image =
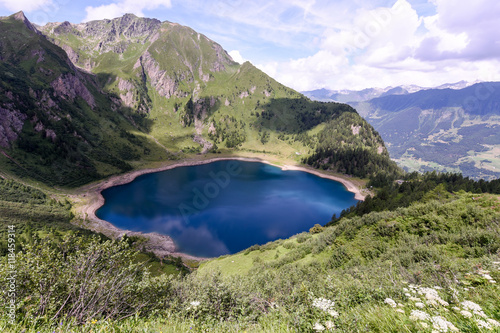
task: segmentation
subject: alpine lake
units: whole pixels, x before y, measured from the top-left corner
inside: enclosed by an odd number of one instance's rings
[[[195,166],[182,166],[164,171],[142,175],[130,183],[109,188],[101,192],[106,202],[96,213],[98,217],[111,223],[120,229],[144,232],[157,232],[172,237],[179,252],[201,257],[212,257],[239,252],[255,244],[262,244],[309,230],[312,226],[318,223],[323,225],[331,220],[333,214],[339,214],[342,210],[356,204],[354,193],[347,191],[343,184],[302,171],[284,171],[280,168],[263,163],[234,160],[223,160]]]

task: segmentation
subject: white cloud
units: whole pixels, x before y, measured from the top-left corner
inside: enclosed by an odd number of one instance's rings
[[[17,12],[22,10],[26,12],[30,12],[41,9],[45,6],[49,6],[52,4],[52,0],[0,0],[0,6],[4,7],[13,12]]]
[[[235,50],[228,52],[230,56],[231,56],[233,60],[241,64],[242,64],[247,61],[247,60],[243,58],[243,57],[238,50]]]
[[[427,16],[418,13],[407,0],[397,0],[394,4],[383,7],[368,7],[368,1],[358,1],[357,5],[362,9],[353,10],[346,5],[344,15],[337,15],[338,21],[328,22],[326,16],[315,5],[308,9],[309,15],[315,15],[316,22],[321,22],[323,30],[320,45],[314,55],[271,64],[264,63],[258,67],[274,76],[277,80],[298,90],[310,90],[325,87],[335,89],[360,89],[368,87],[382,87],[409,84],[417,84],[423,86],[436,86],[447,82],[485,80],[500,80],[499,64],[500,40],[498,33],[500,29],[500,4],[495,0],[482,0],[467,3],[457,0],[435,0],[436,11]]]
[[[122,0],[111,4],[95,7],[89,6],[85,8],[87,15],[83,21],[85,22],[94,20],[107,19],[111,19],[122,16],[127,13],[131,13],[140,16],[144,16],[143,10],[153,10],[162,7],[171,8],[171,0],[151,0],[143,2],[134,0]]]

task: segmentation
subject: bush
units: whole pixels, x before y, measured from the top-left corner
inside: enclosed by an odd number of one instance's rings
[[[309,233],[314,234],[321,233],[324,229],[324,227],[319,224],[315,224],[311,229],[310,227]]]
[[[136,252],[131,250],[126,242],[107,241],[99,242],[97,238],[87,239],[69,234],[57,245],[47,238],[43,240],[35,239],[32,245],[24,244],[24,252],[19,252],[16,260],[18,277],[18,313],[23,317],[42,317],[58,320],[66,318],[81,324],[95,319],[115,319],[128,317],[140,312],[150,312],[167,306],[171,290],[170,278],[165,275],[153,279],[142,265],[133,263]],[[0,271],[0,279],[5,280],[9,275],[5,264]],[[0,297],[5,298],[7,294],[3,293]]]

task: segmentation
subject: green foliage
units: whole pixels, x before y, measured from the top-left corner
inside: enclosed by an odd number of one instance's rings
[[[350,112],[344,112],[335,119],[329,122],[327,126],[317,135],[317,142],[314,152],[308,157],[304,158],[304,163],[311,165],[317,168],[333,170],[342,173],[364,178],[374,177],[380,174],[386,174],[396,176],[401,173],[395,163],[391,161],[382,141],[379,134],[356,113]]]
[[[459,193],[444,196],[439,188],[434,198],[393,211],[373,212],[360,217],[346,218],[316,234],[305,233],[290,240],[273,242],[246,252],[213,260],[205,264],[195,272],[185,277],[164,277],[152,278],[134,262],[129,243],[140,241],[134,238],[120,242],[85,240],[80,237],[65,237],[57,244],[35,238],[32,245],[26,245],[18,255],[18,271],[22,278],[20,311],[24,311],[17,325],[22,328],[31,327],[33,331],[49,331],[59,320],[50,321],[52,317],[61,318],[68,330],[87,332],[107,324],[109,332],[126,326],[130,332],[147,328],[167,332],[178,329],[220,332],[225,331],[311,331],[315,323],[333,323],[340,332],[383,331],[419,331],[419,326],[409,319],[410,311],[416,308],[402,290],[411,284],[425,286],[440,286],[439,296],[450,304],[448,312],[429,305],[424,311],[433,311],[463,330],[468,325],[477,329],[474,320],[464,321],[451,310],[452,305],[461,307],[460,301],[470,300],[479,304],[488,318],[499,320],[497,310],[500,306],[498,285],[490,282],[481,269],[488,270],[490,279],[500,280],[500,267],[495,266],[500,254],[500,205],[496,196]],[[313,305],[321,298],[333,301],[332,309],[339,314],[331,314]],[[388,297],[404,305],[400,314],[383,302]],[[77,310],[79,304],[87,304],[86,309],[92,309],[94,305],[106,305],[99,313]],[[125,316],[135,313],[135,319],[104,321],[105,317],[114,318],[120,313]],[[228,266],[237,267],[241,265],[242,269],[229,274]],[[78,320],[87,325],[75,326]],[[248,259],[250,266],[241,264]],[[127,302],[116,302],[117,298]]]
[[[23,252],[17,254],[16,265],[18,280],[17,309],[19,316],[27,318],[46,318],[52,322],[65,318],[80,324],[96,319],[119,319],[134,315],[147,306],[149,312],[165,307],[171,291],[169,278],[164,275],[158,278],[152,278],[144,269],[143,264],[133,264],[135,252],[130,250],[126,242],[99,241],[95,237],[89,240],[69,235],[59,243],[54,243],[47,239],[35,239],[33,245],[25,244]],[[2,281],[9,275],[8,270],[4,268],[0,271]],[[5,261],[2,267],[7,267]]]
[[[486,181],[484,180],[476,181],[460,174],[430,172],[422,175],[415,172],[406,175],[396,182],[386,178],[382,181],[383,186],[374,197],[369,196],[362,202],[358,202],[357,205],[342,211],[339,218],[334,217],[330,223],[334,223],[343,217],[363,216],[363,215],[374,211],[393,210],[399,207],[406,207],[415,202],[422,200],[425,202],[431,200],[439,200],[448,198],[452,192],[464,191],[476,193],[493,193],[500,194],[500,180]],[[368,185],[373,184],[371,181]]]
[[[312,234],[316,234],[322,232],[324,229],[324,227],[319,224],[315,224],[312,228],[310,228],[309,232]]]

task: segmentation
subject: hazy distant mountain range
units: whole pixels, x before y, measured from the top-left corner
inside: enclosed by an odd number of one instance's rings
[[[360,91],[328,91],[323,89],[304,93],[312,98],[322,100],[341,100],[351,105],[369,122],[377,129],[386,143],[391,156],[401,166],[408,170],[426,171],[430,170],[449,171],[458,171],[467,176],[490,179],[500,177],[500,82],[469,83],[462,81],[454,84],[448,84],[434,88],[424,88],[412,86],[378,89],[367,89]]]
[[[329,102],[335,101],[345,103],[366,101],[374,98],[392,95],[404,95],[420,91],[420,90],[437,89],[462,89],[479,82],[474,82],[460,81],[460,82],[448,84],[444,84],[440,86],[431,88],[414,85],[409,85],[393,87],[379,88],[369,88],[361,90],[338,90],[320,89],[301,92],[305,95],[313,100]]]

